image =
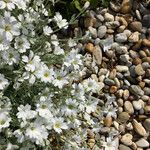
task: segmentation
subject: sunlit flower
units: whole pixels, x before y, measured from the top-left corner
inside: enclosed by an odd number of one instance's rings
[[[15,7],[15,0],[0,0],[0,9],[8,8],[6,9],[10,10],[13,10]]]
[[[51,28],[52,27],[46,26],[42,28],[44,29],[43,30],[44,34],[49,36],[53,31]]]
[[[3,74],[0,74],[0,90],[3,90],[7,85],[8,87],[9,83],[7,79],[5,78]]]
[[[103,146],[105,150],[116,150],[117,149],[117,145],[116,141],[112,140],[109,136],[106,140],[106,142],[103,142],[102,146]]]

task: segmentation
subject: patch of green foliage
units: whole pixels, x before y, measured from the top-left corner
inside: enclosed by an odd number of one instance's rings
[[[54,10],[55,8],[55,12],[57,11],[61,12],[62,15],[68,19],[70,19],[72,15],[72,14],[76,13],[80,13],[78,12],[82,11],[82,9],[86,1],[89,1],[90,3],[90,7],[91,9],[95,9],[100,6],[108,7],[109,5],[110,0],[59,0],[56,4]]]

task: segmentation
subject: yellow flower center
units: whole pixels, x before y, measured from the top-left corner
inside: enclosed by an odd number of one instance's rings
[[[5,124],[5,120],[1,119],[0,121],[0,125],[4,125]]]
[[[11,26],[10,25],[6,25],[5,27],[5,31],[11,31]]]

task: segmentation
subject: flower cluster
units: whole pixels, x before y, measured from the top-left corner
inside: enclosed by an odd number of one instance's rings
[[[98,82],[91,78],[87,79],[80,83],[78,81],[82,78],[83,72],[83,56],[79,52],[75,39],[70,38],[67,42],[63,40],[59,39],[59,30],[65,30],[69,26],[69,22],[63,18],[61,14],[57,11],[52,18],[46,1],[42,0],[33,1],[29,0],[0,0],[0,59],[0,107],[0,133],[3,133],[0,137],[0,147],[7,150],[18,149],[23,150],[36,149],[41,148],[45,150],[52,149],[51,147],[55,146],[57,140],[64,149],[75,149],[80,150],[88,149],[86,144],[87,134],[87,129],[91,127],[96,130],[99,125],[98,120],[96,123],[90,114],[96,111],[98,103],[98,99],[93,99],[92,94],[99,93],[102,88]],[[56,1],[48,1],[48,4],[54,5]]]

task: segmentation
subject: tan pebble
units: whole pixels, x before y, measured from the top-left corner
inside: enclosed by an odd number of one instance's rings
[[[129,36],[129,37],[128,41],[131,42],[133,42],[134,43],[139,41],[139,37],[140,33],[139,32],[135,32],[133,33]]]
[[[131,34],[132,34],[130,30],[126,29],[126,31],[125,29],[123,33],[125,33],[128,38]]]
[[[110,93],[113,93],[117,92],[117,87],[115,86],[111,86],[110,91]]]
[[[147,54],[142,50],[140,50],[139,53],[142,58],[145,57],[147,57]]]
[[[127,26],[124,25],[120,26],[117,30],[118,33],[122,33],[125,29],[126,27]]]
[[[114,16],[113,15],[109,13],[105,13],[104,17],[106,22],[109,22],[114,21]]]
[[[95,139],[88,139],[88,143],[95,143]]]
[[[94,147],[95,143],[88,143],[88,146],[92,149]]]
[[[110,34],[114,33],[114,30],[112,29],[107,29],[107,33]]]
[[[128,24],[126,20],[122,17],[120,17],[116,19],[120,22],[120,23],[126,27],[128,26]]]
[[[129,119],[130,117],[128,113],[126,112],[121,112],[118,116],[118,122],[122,123],[126,123]]]
[[[141,82],[143,81],[139,82],[139,86],[142,88],[146,87],[145,86],[145,82]]]
[[[146,39],[143,39],[142,44],[147,47],[150,47],[150,40]]]
[[[85,48],[85,50],[91,53],[93,53],[94,47],[95,46],[91,43],[88,43]]]
[[[133,136],[131,134],[127,133],[126,134],[122,136],[121,141],[121,142],[127,146],[133,145],[132,144],[132,140]]]
[[[142,58],[142,62],[146,62],[150,63],[150,57],[144,57],[146,58]]]
[[[119,127],[119,131],[123,133],[125,133],[125,125],[123,124],[122,123]]]
[[[115,128],[118,130],[119,130],[119,123],[116,121],[113,122]]]
[[[143,50],[145,51],[145,52],[148,57],[150,57],[150,50],[147,48]]]
[[[121,84],[120,86],[120,82],[118,78],[114,78],[115,83],[118,89],[119,87],[120,89]]]
[[[102,51],[100,47],[101,46],[96,45],[98,46],[95,46],[93,50],[93,54],[96,60],[96,62],[99,66],[102,62]]]
[[[90,139],[94,139],[95,135],[89,128],[87,131],[87,134]]]
[[[144,109],[145,114],[150,114],[150,106],[145,106]]]
[[[137,146],[133,141],[131,147],[133,150],[136,150],[137,148]]]
[[[148,141],[143,138],[139,139],[136,143],[137,146],[143,148],[149,147],[149,145],[150,145]]]
[[[122,4],[121,5],[121,11],[120,9],[121,13],[126,14],[130,12],[132,8],[132,4],[130,0],[123,0]]]
[[[125,101],[124,106],[125,111],[129,113],[129,114],[133,114],[134,113],[134,109],[131,102],[129,101]]]
[[[147,136],[147,133],[145,129],[142,125],[143,124],[139,123],[134,119],[133,120],[133,126],[135,130],[139,135],[143,136]]]
[[[86,17],[84,21],[84,26],[87,28],[91,26],[92,28],[96,22],[96,18],[88,17]]]
[[[150,131],[150,118],[149,118],[145,120],[143,124],[147,131]]]
[[[92,74],[91,77],[93,79],[97,82],[98,82],[98,79],[96,74]]]
[[[116,76],[116,69],[114,69],[110,72],[109,77],[110,79],[114,79]]]
[[[145,74],[145,70],[144,72],[143,68],[141,64],[137,64],[139,65],[135,66],[135,70],[136,74],[140,76],[140,75],[144,75]]]
[[[133,64],[136,65],[143,63],[141,62],[143,61],[139,58],[135,58],[134,60],[133,58]]]
[[[106,117],[104,120],[104,124],[106,127],[110,127],[112,124],[112,117]]]
[[[118,107],[118,113],[119,113],[123,112],[123,108],[122,107]]]
[[[135,21],[133,22],[128,26],[132,29],[130,30],[137,31],[141,32],[142,30],[142,23],[139,21]]]
[[[126,101],[128,99],[129,95],[130,95],[129,90],[127,90],[127,89],[123,91],[123,97]]]

